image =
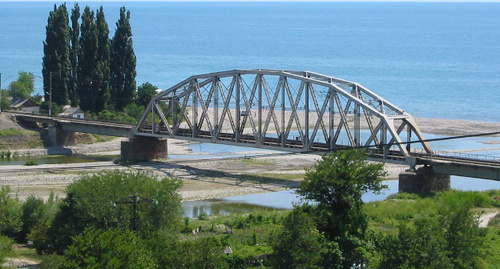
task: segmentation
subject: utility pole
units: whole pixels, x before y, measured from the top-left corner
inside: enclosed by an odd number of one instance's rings
[[[138,230],[138,223],[139,219],[138,212],[138,204],[140,203],[149,202],[153,203],[157,205],[159,203],[155,200],[141,197],[135,194],[136,195],[131,195],[128,197],[124,199],[112,203],[113,205],[120,204],[132,204],[131,212],[130,229],[135,232],[139,231]]]

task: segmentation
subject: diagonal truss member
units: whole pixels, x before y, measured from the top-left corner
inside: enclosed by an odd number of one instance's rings
[[[366,148],[368,153],[373,157],[398,160],[415,168],[416,162],[410,153],[411,146],[431,154],[431,150],[411,115],[359,84],[341,79],[306,71],[258,70],[232,70],[192,76],[154,97],[133,132],[134,136],[162,137],[272,149],[297,152],[326,151],[357,147]]]

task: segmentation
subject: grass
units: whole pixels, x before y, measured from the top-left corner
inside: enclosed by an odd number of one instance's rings
[[[261,255],[272,254],[272,250],[268,243],[270,235],[275,231],[281,228],[282,221],[289,211],[285,210],[265,210],[244,214],[234,214],[227,216],[210,216],[200,219],[196,218],[192,219],[184,219],[183,227],[180,240],[195,240],[200,237],[216,236],[225,244],[229,245],[239,258],[247,260],[257,259]],[[197,228],[201,231],[195,235],[191,232]]]
[[[37,254],[35,249],[29,248],[28,248],[23,245],[16,244],[13,248],[13,257],[20,258],[22,257],[35,262],[40,262],[41,260],[41,256]]]
[[[30,148],[39,148],[43,147],[43,141],[40,133],[35,131],[22,129],[10,128],[11,129],[0,130],[0,137],[2,138],[0,144],[0,149],[6,149],[13,150],[11,149]]]
[[[252,158],[244,157],[246,158],[241,159],[241,162],[245,164],[252,165],[270,166],[274,165],[273,164],[273,163],[267,160]]]
[[[0,130],[0,137],[5,136],[12,136],[23,135],[28,132],[29,134],[29,131],[24,130],[15,128],[12,128],[8,129]]]
[[[277,173],[251,173],[252,176],[256,176],[258,177],[274,179],[281,180],[293,180],[291,181],[301,180],[305,177],[304,176],[303,174],[297,174]],[[264,183],[266,182],[261,182]]]
[[[497,201],[493,198],[498,192],[471,192],[449,191],[425,197],[420,197],[415,194],[396,194],[383,201],[372,202],[365,204],[365,211],[371,222],[372,226],[376,227],[380,226],[388,229],[395,228],[402,222],[412,221],[414,219],[426,216],[432,216],[447,208],[456,205],[465,203],[475,208],[483,208],[498,207]]]

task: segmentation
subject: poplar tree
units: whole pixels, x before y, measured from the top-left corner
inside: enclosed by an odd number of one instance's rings
[[[126,11],[125,7],[120,7],[120,17],[116,25],[117,28],[111,42],[111,96],[116,110],[122,111],[124,107],[133,102],[136,88],[136,58],[133,47],[132,38],[132,32],[129,20],[130,20],[130,11]]]
[[[93,86],[93,73],[95,64],[97,43],[97,29],[94,17],[94,12],[87,6],[84,10],[82,17],[80,43],[80,49],[78,55],[77,84],[81,110],[95,112],[95,95]]]
[[[96,88],[97,95],[96,102],[96,110],[101,111],[107,108],[107,104],[110,98],[109,94],[110,80],[110,51],[109,28],[104,15],[103,7],[101,6],[99,10],[96,13],[97,39],[97,56],[95,68],[95,73],[93,86]]]
[[[67,103],[68,95],[68,87],[70,74],[71,64],[69,56],[70,47],[69,44],[70,35],[68,13],[65,3],[58,7],[54,4],[54,10],[49,13],[48,23],[46,27],[46,39],[43,43],[44,47],[44,55],[42,61],[43,68],[42,69],[44,89],[44,94],[45,100],[53,99],[51,100],[60,105],[64,105]],[[50,96],[50,92],[52,92],[52,96]]]
[[[78,56],[80,47],[80,25],[79,27],[80,9],[78,3],[76,3],[72,11],[71,16],[71,29],[70,34],[71,48],[70,52],[71,70],[70,82],[68,90],[68,93],[71,106],[76,107],[78,104],[77,77],[78,60]]]
[[[110,77],[109,68],[110,51],[109,42],[109,30],[105,18],[102,6],[97,12],[95,17],[93,11],[87,6],[82,15],[82,19],[80,43],[80,48],[78,60],[78,86],[80,106],[83,110],[93,112],[99,112],[106,108],[106,104],[109,98],[109,81]]]

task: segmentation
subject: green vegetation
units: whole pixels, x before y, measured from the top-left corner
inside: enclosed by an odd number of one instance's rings
[[[154,233],[168,233],[176,230],[181,218],[180,196],[175,192],[180,186],[180,181],[166,178],[159,180],[155,177],[144,172],[130,173],[117,172],[105,173],[84,176],[78,181],[69,185],[66,191],[66,198],[59,204],[59,209],[50,225],[45,227],[46,243],[36,248],[40,252],[47,251],[62,253],[72,242],[71,237],[81,234],[86,228],[103,229],[130,229],[146,238]],[[45,248],[50,245],[50,249]]]
[[[39,165],[38,162],[37,162],[33,160],[29,160],[25,162],[24,165],[26,166],[30,166]]]
[[[153,258],[151,253],[137,235],[128,229],[124,231],[116,229],[103,230],[90,228],[74,238],[72,244],[67,248],[60,268],[123,268],[150,269],[157,268],[157,264]]]
[[[13,240],[10,238],[6,236],[0,236],[0,264],[2,264],[5,260],[5,258],[11,254],[12,244],[13,246]]]
[[[10,128],[8,129],[0,130],[0,137],[9,136],[23,135],[30,131],[28,131],[20,129],[14,128]]]
[[[136,59],[132,44],[132,32],[129,21],[130,13],[124,7],[120,8],[120,18],[116,24],[117,28],[113,38],[109,40],[109,29],[102,6],[95,12],[87,5],[80,15],[80,7],[76,3],[69,16],[66,4],[62,4],[58,6],[54,5],[54,10],[50,12],[46,29],[46,38],[44,42],[43,71],[45,100],[49,100],[51,91],[54,105],[64,106],[69,102],[73,106],[79,105],[82,110],[97,113],[105,109],[121,111],[128,105],[134,102],[136,87]]]
[[[0,149],[5,156],[9,155],[7,153],[14,149],[25,148],[32,148],[43,147],[43,142],[40,133],[36,132],[37,131],[26,130],[15,128],[10,128],[8,129],[0,130],[0,138],[1,136],[0,145]],[[11,154],[11,157],[15,157],[14,154]]]
[[[18,74],[19,76],[17,80],[10,83],[8,87],[8,94],[13,97],[16,98],[16,97],[21,98],[29,98],[34,91],[34,84],[35,76],[33,73],[23,72],[19,72]]]
[[[362,195],[369,191],[378,192],[383,189],[382,178],[385,174],[381,163],[375,164],[365,163],[366,155],[362,150],[351,150],[349,151],[342,151],[329,155],[324,155],[321,161],[306,173],[304,180],[300,183],[297,193],[309,200],[316,202],[317,206],[311,208],[310,218],[315,219],[317,229],[327,238],[327,245],[332,247],[325,256],[323,264],[342,264],[341,268],[350,268],[355,264],[364,264],[368,262],[367,252],[371,251],[366,247],[370,246],[366,236],[368,225],[368,219],[364,212],[363,207]]]
[[[29,197],[24,203],[9,196],[9,188],[2,188],[0,194],[0,245],[0,258],[13,255],[9,250],[13,240],[20,243],[30,240],[40,255],[35,259],[43,261],[40,268],[285,268],[352,268],[357,265],[366,268],[497,268],[500,261],[500,225],[497,217],[487,229],[478,227],[478,215],[486,212],[498,211],[500,191],[474,192],[452,191],[432,194],[422,197],[412,194],[396,194],[383,201],[363,204],[360,197],[365,191],[382,189],[379,178],[383,173],[379,166],[365,163],[357,151],[344,151],[323,157],[312,170],[308,170],[297,191],[314,203],[310,204],[302,203],[287,211],[272,210],[226,216],[209,216],[202,212],[196,219],[181,218],[180,197],[176,192],[180,185],[179,180],[164,178],[160,179],[148,173],[126,173],[117,171],[84,176],[66,188],[67,197],[59,201],[52,196],[47,202],[35,197]],[[32,256],[33,252],[25,252],[18,255]]]

